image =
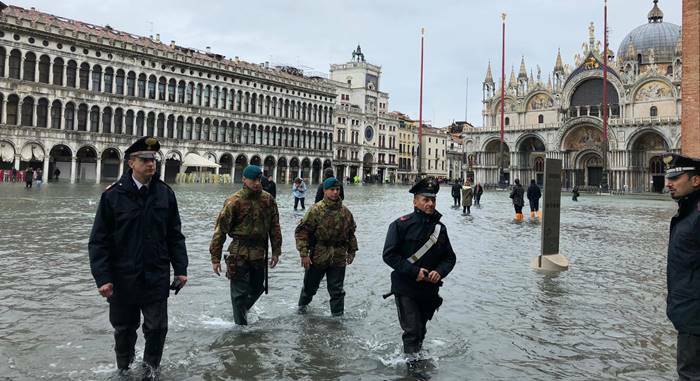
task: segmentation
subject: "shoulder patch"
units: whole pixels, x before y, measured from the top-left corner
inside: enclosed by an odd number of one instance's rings
[[[400,221],[404,221],[408,220],[411,216],[411,214],[407,214],[409,215],[405,215],[399,218]]]
[[[117,181],[107,186],[104,190],[104,192],[106,192],[112,189],[115,185],[119,184],[119,181]]]

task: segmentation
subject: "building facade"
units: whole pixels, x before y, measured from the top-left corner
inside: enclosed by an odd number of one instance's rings
[[[307,77],[293,68],[272,68],[265,64],[253,64],[212,53],[161,42],[159,38],[141,37],[106,26],[99,26],[55,16],[30,9],[3,5],[0,15],[0,169],[43,167],[46,181],[58,168],[62,180],[97,182],[116,179],[124,170],[124,150],[138,137],[150,135],[158,137],[162,146],[158,156],[160,176],[169,182],[185,168],[181,165],[188,155],[198,155],[220,164],[219,172],[240,180],[243,167],[250,163],[260,165],[279,182],[288,182],[299,175],[316,184],[320,179],[322,168],[331,166],[333,157],[333,123],[336,105],[335,88],[322,79]]]
[[[414,183],[418,174],[418,122],[412,119],[406,115],[398,112],[394,112],[398,119],[398,131],[397,135],[398,139],[399,162],[397,171],[398,177],[397,181],[403,183]]]
[[[445,130],[428,126],[424,124],[422,130],[422,147],[423,153],[421,161],[422,167],[420,171],[422,175],[435,177],[439,179],[446,179],[448,174],[447,163],[447,142],[449,135],[445,133]]]
[[[335,166],[337,176],[360,177],[366,181],[375,182],[395,182],[398,165],[397,132],[399,121],[396,115],[389,112],[389,94],[380,90],[381,67],[366,62],[359,45],[352,55],[352,60],[348,63],[331,65],[329,82],[335,89],[337,94],[334,120],[335,128]]]
[[[542,184],[545,157],[562,159],[562,183],[564,187],[600,187],[603,170],[603,154],[607,157],[609,180],[612,190],[661,191],[663,187],[663,166],[660,153],[680,151],[681,79],[682,66],[680,26],[663,21],[663,13],[655,1],[645,23],[628,33],[621,43],[616,55],[608,48],[608,149],[606,149],[602,116],[603,94],[603,53],[592,23],[589,28],[589,37],[581,53],[576,55],[573,67],[564,64],[558,53],[553,70],[546,83],[538,67],[536,76],[530,71],[529,77],[523,57],[518,75],[512,70],[506,87],[504,122],[505,134],[503,156],[499,159],[501,92],[494,82],[490,64],[483,85],[483,128],[465,128],[464,133],[469,175],[485,184],[496,184],[499,180],[499,160],[503,163],[506,179],[536,180]]]
[[[463,141],[459,133],[455,134],[447,130],[445,133],[447,137],[446,141],[447,161],[447,178],[456,181],[463,181],[467,179],[466,174],[466,168],[464,165],[464,157],[465,155]]]

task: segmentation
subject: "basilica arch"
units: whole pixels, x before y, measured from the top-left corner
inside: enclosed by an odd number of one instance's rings
[[[543,185],[544,181],[544,160],[546,148],[544,141],[538,134],[526,134],[520,138],[517,144],[517,165],[518,171],[517,175],[523,183],[528,183],[530,179],[535,179],[538,184]]]
[[[669,151],[670,144],[658,131],[651,129],[646,129],[636,133],[635,135],[631,137],[628,149],[629,155],[629,162],[631,169],[628,176],[628,184],[629,190],[637,192],[662,192],[664,187],[664,168],[661,159],[662,155]]]

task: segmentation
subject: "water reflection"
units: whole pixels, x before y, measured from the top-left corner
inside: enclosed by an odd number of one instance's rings
[[[670,379],[674,377],[675,333],[665,317],[665,253],[669,219],[676,208],[670,201],[651,201],[585,196],[577,203],[562,198],[561,250],[571,261],[571,271],[559,274],[540,274],[529,269],[529,260],[539,253],[539,224],[512,224],[512,205],[504,192],[488,192],[468,219],[451,206],[450,194],[442,190],[437,201],[459,260],[441,292],[445,302],[429,326],[424,350],[438,367],[429,373],[435,380],[552,379],[582,380],[597,379]],[[413,209],[407,188],[383,186],[348,186],[346,204],[355,215],[360,250],[346,277],[346,315],[341,319],[329,318],[327,293],[319,292],[305,317],[295,314],[303,273],[293,242],[293,227],[304,214],[292,210],[293,200],[284,185],[277,186],[284,243],[280,265],[270,272],[270,294],[262,297],[252,312],[250,328],[234,328],[227,280],[212,274],[208,250],[215,217],[232,188],[195,185],[175,186],[190,258],[190,281],[184,291],[169,301],[170,327],[163,363],[163,379],[295,379],[377,380],[403,378],[400,330],[393,301],[380,298],[389,288],[389,268],[382,262],[381,252],[388,223]],[[86,245],[101,186],[60,184],[29,190],[3,183],[0,187],[2,212],[0,256],[4,270],[0,282],[0,376],[12,379],[107,379],[114,372],[111,329],[107,317],[107,306],[97,294],[89,270]],[[144,348],[141,338],[136,348]]]

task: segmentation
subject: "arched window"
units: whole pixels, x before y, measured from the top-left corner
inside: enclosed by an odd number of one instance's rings
[[[115,94],[122,95],[124,94],[125,77],[125,73],[122,69],[118,69],[116,75],[116,87]]]
[[[158,100],[162,101],[166,100],[166,87],[167,83],[165,77],[161,77],[159,78],[158,87]]]
[[[9,78],[20,79],[21,72],[20,74],[21,59],[22,59],[20,50],[15,49],[11,51],[9,61]]]
[[[51,128],[56,129],[60,129],[61,127],[62,106],[60,101],[56,100],[52,103],[51,112]]]
[[[174,138],[175,136],[175,130],[174,132],[175,126],[175,119],[173,115],[169,115],[167,121],[167,130],[166,137],[169,138]]]
[[[133,135],[134,133],[134,113],[132,110],[128,110],[125,117],[125,134],[128,135]]]
[[[102,120],[102,133],[107,133],[109,134],[113,132],[112,129],[112,110],[110,107],[106,107],[103,111]]]
[[[142,73],[138,75],[137,86],[137,96],[141,98],[146,98],[146,75]]]
[[[215,86],[213,90],[212,105],[213,108],[219,108],[219,87],[217,86]]]
[[[30,81],[35,81],[35,75],[36,57],[34,53],[28,52],[25,56],[24,65],[23,70],[24,68],[23,80]]]
[[[650,117],[657,117],[658,115],[658,110],[656,106],[651,106],[650,109]]]
[[[113,87],[114,74],[114,70],[110,67],[109,67],[105,69],[104,76],[104,91],[107,93],[112,93]]]
[[[534,168],[535,172],[544,172],[544,158],[539,156],[535,158],[534,163]]]
[[[148,79],[148,98],[151,99],[156,99],[156,84],[157,80],[155,76],[151,75]]]
[[[139,111],[137,114],[136,119],[136,136],[144,136],[144,129],[145,115],[143,111]]]
[[[12,94],[8,98],[6,107],[7,109],[6,121],[8,125],[18,125],[18,109],[19,99],[17,95]]]
[[[50,59],[47,55],[43,55],[40,57],[39,66],[39,82],[47,84],[49,83],[49,72],[51,68],[51,64]]]
[[[183,139],[184,135],[184,118],[181,116],[177,118],[176,129],[177,129],[177,133],[176,138],[179,139]]]
[[[149,136],[153,136],[155,131],[155,113],[151,112],[149,112],[147,117],[146,126],[147,124],[146,131],[146,135]]]
[[[127,75],[126,88],[126,95],[129,96],[135,96],[136,78],[135,72],[131,71],[129,71]]]
[[[157,123],[157,129],[156,127],[157,132],[157,136],[161,137],[166,135],[165,134],[164,128],[165,130],[165,117],[163,113],[158,114]]]
[[[78,131],[86,131],[87,125],[88,109],[87,105],[83,104],[80,104],[78,108],[77,116],[78,126]]]
[[[177,97],[177,102],[182,104],[185,103],[185,86],[186,86],[184,81],[180,81],[178,84]]]
[[[541,113],[539,116],[538,114],[538,123],[540,124],[544,123],[544,117]]]
[[[189,82],[186,89],[186,103],[189,104],[193,104],[194,82]]]
[[[170,79],[168,83],[168,101],[171,102],[175,102],[176,98],[176,80],[174,79]]]
[[[204,89],[204,107],[210,107],[210,98],[211,88],[208,84]]]
[[[101,90],[102,74],[102,70],[100,65],[94,65],[92,69],[92,91],[96,92],[100,92],[102,89]],[[110,86],[111,88],[111,84],[110,82]]]
[[[202,105],[202,93],[203,89],[202,84],[197,84],[195,98],[195,105],[200,106]]]
[[[5,48],[0,47],[0,75],[1,77],[5,77],[7,74],[4,69],[5,68],[6,52]]]
[[[236,101],[236,111],[242,111],[242,91],[239,90],[237,94]]]
[[[504,123],[507,127],[510,123],[510,121],[509,117],[505,117]]]
[[[80,65],[79,76],[79,88],[82,89],[89,90],[88,83],[89,85],[89,74],[90,68],[88,63],[83,63]]]
[[[66,85],[67,87],[76,88],[77,86],[76,82],[77,74],[77,64],[74,60],[69,60],[67,65],[66,72]]]
[[[90,131],[93,132],[98,132],[99,130],[100,111],[99,107],[95,106],[94,105],[91,109],[90,114]]]
[[[42,98],[38,101],[37,108],[37,127],[48,127],[48,101],[46,98]]]
[[[33,124],[34,103],[34,99],[30,97],[25,97],[22,102],[21,113],[21,126],[32,126]]]
[[[71,102],[70,102],[66,105],[65,118],[65,129],[68,130],[75,130],[75,112],[76,114],[75,105]]]
[[[117,134],[122,134],[123,132],[123,112],[122,108],[117,108],[114,113],[114,133]]]
[[[64,62],[62,58],[56,58],[54,61],[52,70],[53,72],[53,85],[63,86],[63,70]]]

